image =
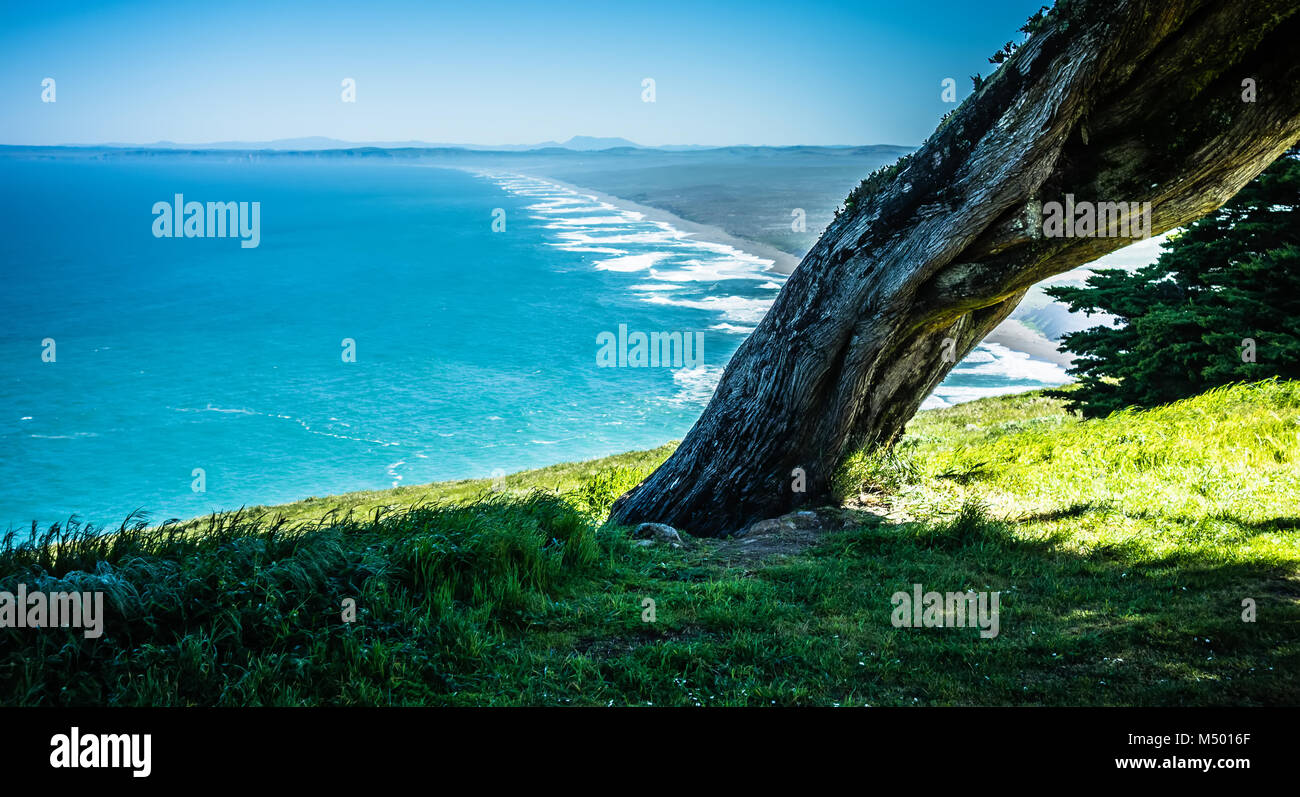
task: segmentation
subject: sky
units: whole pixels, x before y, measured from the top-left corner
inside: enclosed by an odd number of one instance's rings
[[[987,58],[1005,42],[1023,40],[1018,30],[1041,0],[926,0],[922,2],[621,2],[318,2],[69,2],[0,5],[0,145],[245,141],[322,136],[357,142],[417,140],[436,143],[529,144],[581,135],[623,137],[645,145],[917,145],[951,106],[941,100],[943,78],[956,79],[958,102],[971,92],[970,74],[991,74]],[[42,102],[43,79],[55,79],[55,102]],[[355,102],[342,101],[342,81],[355,80]],[[644,79],[654,80],[654,102],[644,102]]]

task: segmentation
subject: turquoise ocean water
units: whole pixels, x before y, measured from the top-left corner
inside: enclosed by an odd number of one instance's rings
[[[4,230],[0,261],[0,529],[78,518],[112,526],[138,508],[156,520],[349,491],[505,472],[654,446],[682,436],[698,416],[729,357],[763,314],[783,283],[762,259],[680,233],[672,227],[534,177],[382,163],[283,159],[268,161],[172,156],[99,160],[0,158]],[[259,201],[260,244],[243,249],[236,238],[156,238],[151,207],[181,192],[187,201]],[[928,406],[1062,382],[1060,368],[987,344],[954,371]],[[597,335],[629,331],[703,333],[703,364],[692,368],[597,368]],[[344,340],[355,342],[356,362],[344,362]],[[203,471],[204,492],[194,491],[195,469]]]

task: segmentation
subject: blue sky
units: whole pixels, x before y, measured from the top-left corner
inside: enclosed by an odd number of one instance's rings
[[[489,144],[525,144],[580,135],[625,137],[643,144],[918,144],[950,106],[940,101],[941,80],[954,77],[960,100],[972,90],[969,75],[994,69],[986,59],[1007,40],[1021,41],[1018,29],[1041,0],[929,0],[905,3],[765,2],[494,2],[416,3],[131,2],[61,3],[6,4],[0,12],[0,144],[26,144],[251,141],[318,135],[353,141],[416,140]],[[41,81],[56,79],[56,103],[41,102]],[[341,102],[342,79],[356,80],[357,102]],[[656,102],[642,102],[642,79],[655,79]]]

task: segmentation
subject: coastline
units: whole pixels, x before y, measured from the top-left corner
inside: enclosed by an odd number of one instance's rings
[[[773,261],[767,270],[788,277],[800,263],[800,258],[759,241],[739,238],[718,227],[687,220],[668,211],[551,177],[544,174],[520,170],[521,172],[584,195],[595,197],[597,201],[608,203],[622,209],[639,213],[648,221],[667,223],[679,231],[689,234],[699,240],[727,245],[746,253]]]
[[[1009,318],[1000,323],[996,328],[985,337],[984,342],[999,344],[1009,349],[1026,354],[1035,359],[1047,361],[1068,369],[1074,360],[1070,354],[1059,349],[1056,343],[1040,333],[1031,329],[1019,320]]]
[[[594,197],[599,201],[642,214],[648,220],[666,223],[701,240],[731,246],[741,251],[774,261],[768,271],[789,277],[802,259],[762,242],[736,237],[716,226],[690,221],[665,210],[536,173],[539,178],[573,191]],[[1067,368],[1072,364],[1072,357],[1058,348],[1055,342],[1015,319],[1006,319],[984,338],[985,342],[998,344],[1012,350],[1027,354],[1032,358],[1048,362]]]

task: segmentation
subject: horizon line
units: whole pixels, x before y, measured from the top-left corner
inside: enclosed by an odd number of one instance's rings
[[[497,152],[535,151],[549,149],[564,149],[572,151],[605,151],[613,149],[679,150],[704,150],[738,148],[758,148],[781,149],[808,147],[831,149],[850,149],[868,147],[885,147],[914,150],[919,144],[876,143],[872,144],[833,144],[811,143],[787,144],[643,144],[615,136],[589,136],[575,135],[564,141],[550,141],[522,144],[499,143],[487,144],[468,142],[433,142],[421,140],[352,141],[317,135],[311,135],[255,141],[239,140],[200,142],[179,142],[163,139],[147,143],[109,142],[91,143],[0,143],[0,147],[13,148],[116,149],[206,149],[236,151],[302,151],[292,143],[320,142],[321,146],[310,147],[315,151],[323,151],[362,148],[373,149],[458,149]],[[580,148],[569,146],[576,140],[598,142],[604,140],[621,142],[609,145]]]

